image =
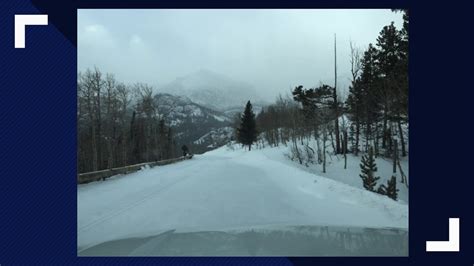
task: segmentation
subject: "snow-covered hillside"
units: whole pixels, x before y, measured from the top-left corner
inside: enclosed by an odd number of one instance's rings
[[[234,129],[231,127],[222,127],[211,131],[200,137],[200,138],[193,142],[193,144],[198,145],[207,145],[208,148],[213,149],[211,148],[216,148],[222,146],[227,143],[231,140],[234,134]]]
[[[349,159],[349,169],[344,170],[337,160],[328,165],[327,177],[289,160],[285,155],[288,148],[283,146],[275,148],[254,149],[249,152],[235,145],[222,147],[180,163],[147,169],[128,175],[114,177],[102,182],[97,182],[78,186],[78,250],[82,250],[93,245],[107,241],[132,237],[149,236],[173,229],[180,231],[220,230],[240,228],[250,228],[275,225],[323,225],[386,228],[384,227],[408,228],[408,205],[406,199],[395,201],[387,197],[361,189],[358,164],[359,157]],[[381,173],[390,169],[379,159],[378,164],[381,177],[391,173]],[[402,166],[407,167],[406,161]]]
[[[175,126],[179,125],[188,120],[194,123],[202,122],[202,120],[206,120],[220,122],[227,122],[231,121],[231,117],[228,116],[222,112],[216,111],[206,107],[200,105],[195,103],[185,96],[177,96],[165,93],[159,93],[154,96],[154,100],[158,108],[158,112],[165,117],[168,122],[171,126]]]
[[[188,146],[193,153],[201,153],[223,145],[231,140],[232,130],[229,126],[231,122],[231,117],[220,111],[213,110],[192,101],[187,96],[178,96],[165,93],[159,93],[154,96],[155,103],[158,112],[173,129],[176,142],[178,148],[184,144]]]

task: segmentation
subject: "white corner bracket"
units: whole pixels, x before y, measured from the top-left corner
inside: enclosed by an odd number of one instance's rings
[[[426,241],[426,251],[429,252],[459,252],[460,250],[460,219],[458,218],[449,218],[449,240],[447,241]]]
[[[27,25],[48,25],[48,15],[43,15],[33,14],[25,15],[21,14],[23,15],[15,15],[14,20],[14,44],[15,48],[25,48],[25,29]]]

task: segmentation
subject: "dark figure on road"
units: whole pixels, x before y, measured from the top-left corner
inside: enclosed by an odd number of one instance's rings
[[[183,152],[183,156],[185,156],[189,154],[189,150],[187,146],[185,145],[184,144],[181,148]]]

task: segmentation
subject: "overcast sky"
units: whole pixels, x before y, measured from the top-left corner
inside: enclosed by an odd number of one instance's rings
[[[117,79],[126,83],[144,82],[157,87],[164,85],[179,77],[204,69],[219,73],[231,78],[252,84],[265,99],[272,100],[278,93],[285,92],[296,85],[315,86],[322,82],[332,85],[334,81],[334,34],[337,33],[338,79],[338,86],[345,89],[349,83],[350,72],[349,57],[350,53],[349,44],[350,40],[364,50],[370,42],[374,43],[381,29],[393,21],[399,29],[402,24],[402,14],[380,9],[323,9],[253,10],[245,9],[224,10],[220,9],[168,10],[113,9],[103,10],[82,9],[78,11],[78,71],[96,66],[104,72],[114,73]]]

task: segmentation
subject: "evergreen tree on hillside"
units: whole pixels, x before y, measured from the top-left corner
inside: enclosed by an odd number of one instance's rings
[[[357,156],[359,151],[359,142],[360,136],[361,124],[364,120],[364,107],[363,88],[359,77],[351,83],[353,84],[349,88],[349,94],[346,101],[346,109],[347,113],[350,117],[352,122],[351,125],[351,134],[354,141],[352,149],[353,153]]]
[[[361,50],[356,47],[351,41],[350,46],[351,54],[350,58],[352,81],[349,87],[349,94],[345,103],[345,111],[349,116],[351,121],[350,128],[350,138],[352,147],[352,151],[357,157],[359,150],[359,145],[361,125],[361,121],[363,121],[362,110],[362,105],[363,101],[362,94],[362,88],[360,80],[360,73],[362,68],[361,55],[362,57]]]
[[[375,161],[372,147],[370,147],[367,155],[364,155],[362,158],[361,165],[360,163],[361,172],[360,176],[363,182],[363,184],[364,188],[370,191],[375,191],[374,189],[377,183],[377,181],[381,178],[375,176],[375,172],[377,171],[377,167]]]
[[[254,112],[253,112],[251,103],[248,101],[245,108],[244,112],[241,117],[241,121],[240,126],[238,129],[238,142],[244,145],[248,145],[249,149],[250,152],[251,148],[251,145],[256,141],[257,137],[256,123],[255,116]]]
[[[376,192],[379,194],[383,195],[387,195],[387,187],[383,184],[381,184],[377,190]]]
[[[353,80],[349,90],[349,94],[346,103],[347,112],[355,125],[355,139],[356,137],[354,152],[357,154],[359,143],[359,136],[361,135],[365,136],[365,150],[368,151],[368,146],[371,140],[377,140],[376,128],[382,108],[379,87],[380,82],[379,71],[376,62],[377,49],[370,43],[369,46],[360,59],[360,74]]]
[[[376,60],[377,50],[371,43],[363,55],[361,64],[362,66],[362,72],[360,77],[362,98],[362,113],[364,118],[362,122],[365,126],[365,150],[368,151],[368,146],[371,140],[376,140],[377,122],[379,120],[382,107],[380,103],[380,93],[378,92],[380,80],[379,77],[379,70],[375,64]]]
[[[379,88],[379,100],[382,107],[383,129],[384,134],[382,141],[382,148],[386,148],[386,145],[389,141],[391,135],[387,134],[388,124],[391,121],[401,123],[401,118],[404,112],[404,106],[408,96],[405,89],[406,77],[406,73],[408,73],[408,66],[403,63],[404,54],[402,47],[403,40],[401,32],[395,26],[393,22],[391,24],[384,27],[380,33],[376,44],[377,48],[376,63],[381,80]],[[405,146],[403,140],[401,140],[403,151]],[[403,157],[406,152],[402,151]],[[401,139],[404,136],[400,135]]]
[[[398,196],[398,191],[399,191],[396,186],[396,177],[394,176],[392,176],[390,180],[387,181],[386,193],[385,193],[386,195],[394,200],[397,200]]]
[[[385,77],[391,75],[395,74],[396,68],[399,61],[402,55],[401,44],[402,40],[402,36],[400,31],[398,31],[393,22],[391,24],[384,27],[381,31],[377,39],[376,46],[378,47],[376,56],[377,60],[376,63],[380,71]]]
[[[158,137],[159,155],[158,160],[162,160],[167,159],[167,149],[166,144],[167,140],[166,127],[164,119],[160,119],[158,125]]]
[[[319,125],[330,122],[331,120],[336,118],[336,115],[334,111],[334,103],[332,94],[333,92],[333,88],[324,84],[320,86],[315,88],[305,89],[301,86],[296,87],[292,92],[294,100],[302,104],[303,109],[302,110],[303,116],[307,125],[312,126]]]

